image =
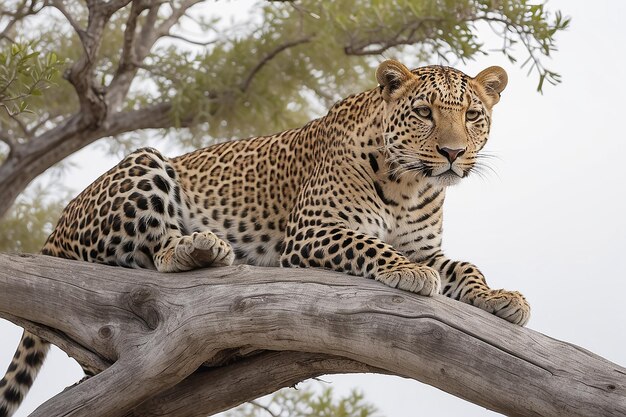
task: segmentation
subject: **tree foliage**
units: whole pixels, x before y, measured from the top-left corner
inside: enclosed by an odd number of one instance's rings
[[[47,237],[51,233],[57,219],[68,199],[67,191],[54,195],[42,186],[38,185],[20,196],[10,211],[0,222],[0,252],[15,252],[38,253]],[[60,190],[55,187],[56,192]]]
[[[567,27],[570,20],[528,0],[404,0],[393,2],[382,0],[323,2],[304,0],[285,2],[258,2],[248,6],[249,13],[238,13],[238,19],[230,21],[219,14],[222,5],[234,3],[193,0],[121,0],[76,2],[64,0],[6,0],[0,6],[0,50],[4,56],[17,56],[24,66],[12,85],[15,90],[0,101],[8,111],[0,112],[0,151],[4,156],[0,164],[0,217],[7,213],[13,202],[32,180],[74,152],[100,139],[108,138],[109,150],[126,149],[146,143],[149,136],[151,146],[162,147],[165,142],[185,148],[204,146],[215,140],[266,134],[301,125],[340,98],[373,86],[373,69],[381,59],[400,56],[410,65],[457,62],[472,59],[487,52],[476,27],[489,24],[502,42],[501,51],[513,61],[520,59],[539,79],[539,89],[545,82],[558,83],[558,75],[542,63],[554,51],[556,34]],[[12,59],[8,65],[0,60],[0,73],[11,73]]]
[[[0,107],[5,111],[7,116],[15,118],[21,113],[28,111],[29,101],[35,97],[42,96],[43,90],[49,87],[54,79],[58,74],[58,68],[61,64],[53,51],[44,57],[40,57],[40,53],[33,50],[33,44],[19,44],[13,43],[8,51],[0,52]]]
[[[349,395],[337,397],[331,387],[324,387],[320,390],[310,383],[300,384],[297,389],[291,388],[283,389],[271,395],[267,400],[261,399],[243,404],[226,413],[226,417],[379,417],[376,407],[366,401],[363,394],[357,390],[352,390]]]
[[[253,7],[248,17],[232,27],[227,27],[210,9],[219,10],[219,2],[192,7],[181,17],[165,39],[148,51],[131,51],[126,44],[128,32],[124,29],[131,20],[140,31],[148,27],[150,19],[162,24],[174,14],[175,8],[159,7],[154,17],[143,11],[133,18],[133,6],[142,2],[132,2],[112,15],[105,28],[92,76],[105,89],[112,86],[117,74],[127,66],[138,70],[129,92],[120,104],[122,108],[135,109],[156,103],[171,102],[172,126],[189,125],[198,126],[207,134],[201,142],[205,144],[213,138],[231,138],[272,132],[300,125],[316,114],[320,99],[325,107],[342,97],[372,85],[371,69],[386,55],[402,54],[413,57],[413,64],[471,59],[484,51],[475,26],[479,21],[488,22],[503,40],[502,50],[513,60],[518,59],[510,48],[519,41],[523,44],[530,63],[542,79],[556,82],[555,73],[543,67],[540,58],[554,51],[554,34],[567,26],[568,20],[526,0],[493,1],[489,0],[408,0],[397,2],[371,0],[364,2],[349,1],[335,2],[297,1],[260,3]],[[68,5],[60,1],[52,1],[37,14],[46,14],[46,32],[34,29],[40,20],[23,18],[11,28],[25,40],[40,39],[40,49],[49,53],[55,51],[71,65],[80,58],[81,38],[68,23],[80,29],[86,26],[89,8],[78,1]],[[77,103],[60,102],[51,113],[43,105],[41,117],[69,115],[76,111]],[[74,96],[70,83],[63,83],[50,95],[68,97]],[[198,42],[187,38],[188,27],[194,30],[192,37],[206,39]],[[4,12],[19,5],[14,0],[4,7]],[[171,2],[183,9],[185,1]]]

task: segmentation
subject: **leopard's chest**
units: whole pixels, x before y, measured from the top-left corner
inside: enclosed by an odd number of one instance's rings
[[[398,200],[400,204],[390,209],[389,228],[384,238],[386,242],[412,259],[420,260],[426,258],[441,247],[443,214],[443,205],[445,193],[443,188],[435,188],[427,185],[422,187],[407,187],[400,189],[399,194],[403,195]],[[394,189],[389,189],[388,193],[392,194]]]

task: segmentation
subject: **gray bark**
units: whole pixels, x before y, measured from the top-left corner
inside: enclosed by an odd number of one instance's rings
[[[378,282],[317,269],[285,269],[242,266],[209,269],[177,274],[161,274],[144,270],[130,270],[39,256],[0,255],[0,315],[26,327],[62,346],[69,354],[105,371],[53,398],[36,410],[33,416],[108,416],[203,415],[212,414],[303,379],[325,373],[356,372],[383,372],[416,379],[494,411],[516,416],[626,416],[626,369],[581,348],[511,324],[478,309],[443,297],[427,298],[390,288]]]

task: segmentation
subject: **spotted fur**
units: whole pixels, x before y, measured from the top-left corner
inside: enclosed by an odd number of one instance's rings
[[[478,268],[470,263],[449,260],[442,252],[442,208],[447,187],[472,173],[489,133],[492,107],[497,103],[508,78],[500,67],[490,67],[473,78],[449,67],[431,66],[410,71],[397,61],[385,61],[377,70],[378,87],[335,103],[327,115],[300,128],[272,135],[223,143],[170,159],[151,148],[140,149],[128,156],[69,203],[41,252],[47,255],[127,267],[172,272],[237,263],[290,267],[322,267],[380,281],[390,286],[428,296],[439,293],[476,306],[516,324],[524,325],[529,317],[529,306],[521,293],[490,289]],[[10,415],[29,388],[48,345],[27,332],[1,385],[0,416]],[[28,362],[34,353],[39,360]]]

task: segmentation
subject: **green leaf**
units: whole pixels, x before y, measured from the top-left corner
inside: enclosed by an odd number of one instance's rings
[[[58,59],[56,53],[52,52],[47,55],[47,64],[49,67],[52,66],[57,63]]]

